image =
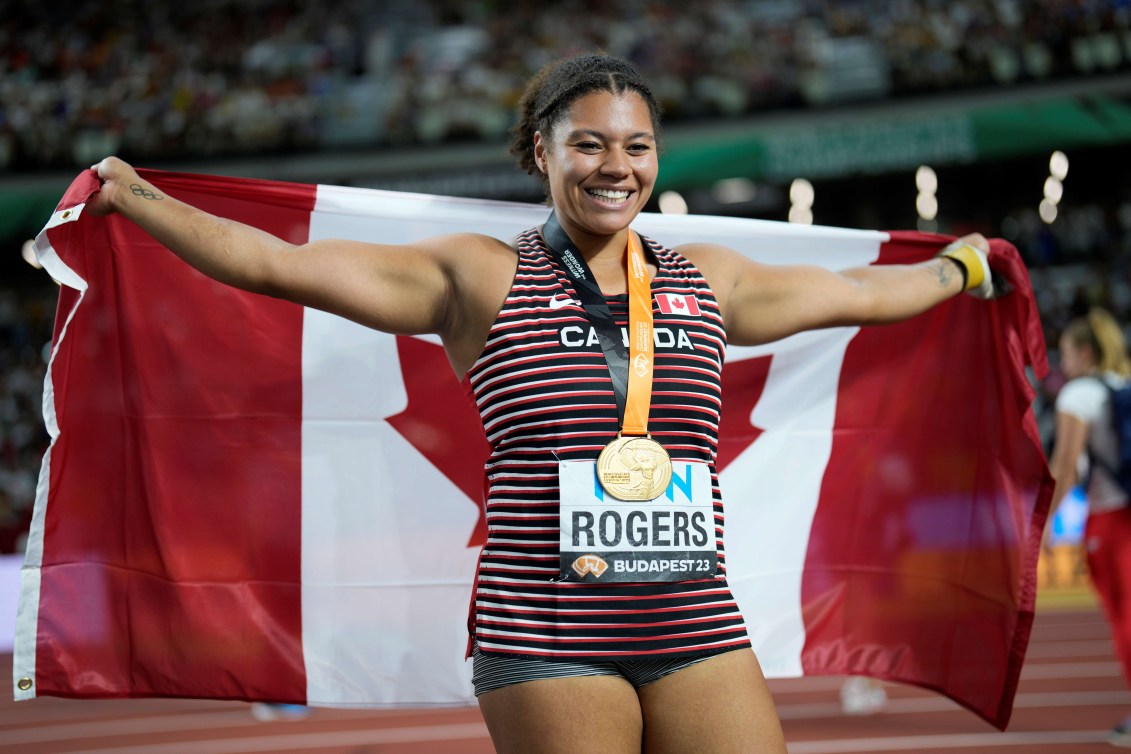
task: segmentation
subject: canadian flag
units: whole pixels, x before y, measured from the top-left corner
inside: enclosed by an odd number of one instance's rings
[[[663,293],[656,293],[654,296],[658,307],[661,312],[668,315],[699,316],[701,311],[695,296],[691,295]]]
[[[479,549],[485,539],[482,488],[487,443],[478,417],[435,339],[385,335],[324,313],[226,287],[194,271],[125,219],[92,217],[82,210],[99,183],[89,170],[74,180],[34,247],[61,289],[43,411],[53,441],[44,459],[21,583],[13,665],[15,698],[169,696],[278,700],[330,706],[473,704],[465,653],[468,602]],[[991,262],[1016,291],[990,303],[963,295],[905,323],[878,328],[830,328],[764,346],[728,349],[717,468],[725,498],[728,577],[767,675],[864,674],[938,689],[1001,727],[1009,717],[1033,616],[1036,557],[1051,487],[1030,405],[1034,394],[1025,370],[1046,371],[1040,324],[1028,279],[1015,248],[994,241]],[[146,171],[145,175],[169,195],[296,242],[332,237],[400,243],[458,230],[505,238],[546,221],[545,207],[409,194]],[[641,215],[638,228],[666,244],[723,243],[768,263],[806,263],[838,268],[930,258],[948,239],[914,233],[890,234],[708,217]],[[695,301],[662,294],[663,305],[691,309]]]

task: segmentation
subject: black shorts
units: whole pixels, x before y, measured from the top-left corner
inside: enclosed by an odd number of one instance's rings
[[[476,644],[473,650],[473,683],[475,696],[507,686],[528,681],[556,678],[587,676],[620,676],[637,688],[647,685],[675,672],[696,664],[717,655],[713,654],[685,657],[664,657],[634,660],[617,660],[574,662],[514,656],[483,655]]]

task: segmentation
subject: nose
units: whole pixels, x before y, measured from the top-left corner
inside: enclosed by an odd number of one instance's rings
[[[617,149],[611,149],[606,152],[605,160],[602,163],[601,172],[612,177],[623,178],[631,174],[632,169],[629,160],[628,156],[623,150]]]

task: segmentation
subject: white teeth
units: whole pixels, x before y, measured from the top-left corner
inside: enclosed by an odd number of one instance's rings
[[[589,189],[588,192],[596,196],[617,200],[622,200],[627,199],[630,191],[624,190]]]

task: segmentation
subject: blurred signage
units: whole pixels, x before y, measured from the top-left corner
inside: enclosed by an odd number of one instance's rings
[[[875,120],[802,127],[767,135],[765,139],[766,149],[765,175],[769,178],[782,180],[801,175],[811,178],[830,177],[856,172],[877,173],[931,163],[945,163],[973,160],[977,153],[973,129],[969,118],[964,115],[889,120]]]

